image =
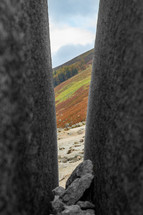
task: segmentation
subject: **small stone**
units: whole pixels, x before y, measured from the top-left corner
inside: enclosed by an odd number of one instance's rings
[[[65,210],[60,214],[62,215],[82,215],[82,212],[79,206],[77,205],[72,205],[70,206],[65,206]]]
[[[94,177],[92,174],[86,173],[88,174],[86,174],[80,178],[75,179],[68,187],[67,190],[65,190],[64,194],[60,197],[63,202],[68,205],[72,205],[76,203],[83,195],[86,190],[87,189],[89,188]]]
[[[59,150],[64,150],[65,148],[64,147],[60,147]]]
[[[72,152],[76,150],[73,149],[69,149],[67,153],[68,154],[72,153]]]
[[[53,211],[57,213],[63,211],[64,207],[64,204],[59,197],[60,196],[55,196],[54,200],[51,202],[52,204]]]
[[[71,136],[73,135],[73,132],[68,132],[67,134]]]
[[[71,175],[68,179],[66,183],[66,188],[77,178],[79,178],[83,176],[88,173],[91,174],[93,174],[93,165],[91,161],[89,160],[85,160],[85,161],[78,165]]]
[[[62,159],[63,164],[64,163],[67,163],[68,159],[66,157]]]
[[[80,142],[84,142],[83,138],[82,140],[81,138]]]
[[[58,128],[57,131],[60,132],[63,130],[60,128]]]
[[[95,211],[90,209],[86,210],[81,210],[79,206],[75,205],[70,205],[72,206],[65,206],[65,210],[60,213],[60,215],[95,215]]]
[[[89,210],[82,211],[84,212],[83,215],[95,215],[95,211],[91,209],[87,209]]]
[[[95,205],[88,201],[79,201],[75,204],[79,206],[80,206],[81,209],[94,209],[95,207]]]
[[[55,196],[59,196],[60,198],[61,194],[62,196],[65,191],[66,190],[62,187],[60,186],[58,187],[57,187],[53,190],[52,191],[54,195]]]
[[[77,160],[81,160],[83,158],[81,156],[77,156]]]
[[[80,130],[76,132],[79,134],[83,134],[84,132],[84,130]]]

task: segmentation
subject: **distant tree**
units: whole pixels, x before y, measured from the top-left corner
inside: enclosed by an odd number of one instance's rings
[[[85,65],[85,61],[82,57],[79,63],[79,66],[80,70],[83,70],[87,67]]]
[[[54,86],[56,86],[72,77],[73,76],[77,74],[78,74],[78,72],[77,65],[71,65],[69,66],[64,66],[57,70],[53,72],[53,78]]]

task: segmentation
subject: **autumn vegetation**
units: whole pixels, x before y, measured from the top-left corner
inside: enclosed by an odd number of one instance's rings
[[[54,86],[55,87],[61,83],[67,80],[78,73],[78,67],[77,69],[76,65],[72,65],[70,66],[64,66],[57,70],[53,72],[53,76]]]
[[[58,69],[57,71],[64,71],[65,68],[76,68],[78,71],[78,73],[72,77],[71,77],[67,80],[55,87],[56,112],[57,122],[57,127],[63,127],[63,129],[66,125],[71,126],[77,123],[82,121],[86,121],[87,106],[88,100],[89,87],[91,78],[92,59],[93,55],[94,54],[91,54],[92,50],[87,53],[85,53],[77,58],[81,59],[77,62],[67,66],[66,65]],[[87,57],[89,61],[86,61],[85,57]]]

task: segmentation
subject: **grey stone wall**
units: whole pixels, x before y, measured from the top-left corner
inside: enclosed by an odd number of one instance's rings
[[[30,68],[30,88],[29,90],[33,100],[32,114],[33,112],[32,131],[33,134],[32,139],[30,146],[28,150],[28,168],[30,172],[30,176],[32,181],[32,190],[34,201],[34,214],[47,214],[49,207],[49,203],[52,198],[52,191],[58,184],[58,173],[57,150],[57,140],[56,123],[55,104],[55,100],[53,82],[52,72],[51,57],[50,47],[49,32],[48,9],[46,0],[42,0],[34,1],[36,0],[31,0],[27,2],[25,0],[25,9],[28,16],[28,23],[27,28],[28,28],[27,43],[29,60],[28,61]]]
[[[0,5],[0,214],[4,215],[11,214],[9,215],[45,214],[49,214],[49,202],[52,198],[52,194],[51,190],[58,185],[57,155],[56,124],[55,115],[54,94],[52,76],[48,20],[47,1],[36,1],[32,0],[28,1],[23,0],[21,1],[16,0],[12,1],[1,0]]]
[[[2,0],[0,3],[0,215],[15,214],[25,214],[25,210],[28,208],[27,201],[27,195],[26,193],[29,186],[29,178],[25,166],[25,152],[26,148],[29,143],[30,131],[29,132],[30,112],[30,103],[27,97],[27,92],[25,86],[26,81],[27,77],[27,73],[25,69],[25,62],[23,48],[23,39],[24,34],[19,22],[20,18],[19,11],[21,11],[21,6],[19,1],[9,1]]]
[[[85,159],[91,159],[94,164],[95,177],[94,188],[94,200],[96,208],[96,214],[105,215],[120,215],[118,214],[142,215],[143,211],[143,138],[142,130],[143,120],[143,98],[142,94],[143,86],[143,35],[143,1],[123,0],[116,1],[112,0],[101,0],[98,21],[92,76],[89,98],[86,132],[85,155]]]

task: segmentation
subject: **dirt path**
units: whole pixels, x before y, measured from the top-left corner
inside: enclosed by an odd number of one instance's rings
[[[58,154],[59,172],[59,182],[60,186],[65,187],[65,183],[67,179],[70,175],[77,165],[83,161],[84,147],[85,128],[85,125],[80,127],[69,129],[71,130],[66,131],[63,129],[58,129]]]

